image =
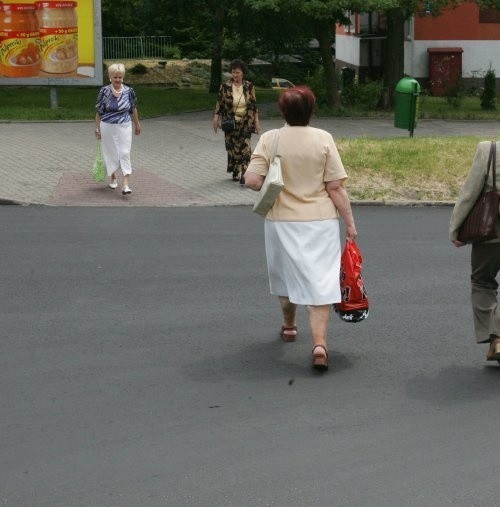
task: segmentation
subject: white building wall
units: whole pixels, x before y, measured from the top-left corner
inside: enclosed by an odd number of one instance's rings
[[[443,47],[462,48],[462,75],[464,78],[477,77],[481,77],[490,67],[494,70],[496,75],[500,77],[500,41],[484,40],[473,41],[471,40],[419,40],[405,43],[405,65],[404,72],[410,76],[416,78],[425,78],[429,76],[429,58],[427,48],[439,48]]]
[[[348,36],[336,34],[335,41],[335,55],[337,59],[343,62],[351,64],[356,67],[360,65],[360,46],[358,37]]]

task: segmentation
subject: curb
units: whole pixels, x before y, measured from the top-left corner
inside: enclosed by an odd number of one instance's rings
[[[455,202],[453,201],[384,201],[371,201],[351,200],[351,206],[376,206],[399,207],[449,207],[454,206]],[[204,207],[221,207],[252,206],[252,204],[244,203],[222,203],[218,204],[195,206],[191,204],[183,205],[175,205],[163,206],[170,208],[181,208]],[[58,207],[50,204],[31,202],[21,202],[9,199],[0,198],[0,206],[5,205],[35,206]],[[116,207],[114,206],[100,205],[97,207]],[[86,206],[74,206],[77,207],[88,207]],[[152,207],[145,205],[141,207]],[[161,206],[152,206],[155,207],[163,207]]]

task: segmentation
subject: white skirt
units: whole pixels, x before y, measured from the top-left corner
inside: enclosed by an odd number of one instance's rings
[[[287,296],[292,303],[303,305],[325,305],[340,302],[341,296],[339,279],[341,251],[339,223],[338,219],[304,222],[288,222],[265,220],[265,243],[270,289],[271,294],[279,296]]]
[[[116,170],[121,169],[123,175],[132,174],[130,155],[132,140],[132,122],[116,124],[112,124],[100,121],[100,124],[102,152],[108,176],[111,176]]]

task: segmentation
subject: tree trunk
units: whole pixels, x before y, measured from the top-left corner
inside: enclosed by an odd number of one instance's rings
[[[402,9],[397,8],[386,11],[387,19],[387,36],[385,56],[385,62],[384,83],[388,90],[391,98],[393,97],[395,88],[400,79],[404,76],[404,47],[405,37],[404,28],[405,16]]]
[[[211,74],[210,79],[209,92],[217,92],[219,89],[221,84],[222,62],[223,33],[224,29],[224,8],[221,2],[217,2],[215,7],[214,16],[214,22],[213,43],[211,65]]]
[[[327,24],[322,24],[318,23],[316,30],[316,35],[319,45],[319,50],[322,58],[326,83],[327,97],[328,106],[337,110],[340,105],[340,100],[338,90],[338,85],[335,71],[335,67],[331,52],[331,26]]]

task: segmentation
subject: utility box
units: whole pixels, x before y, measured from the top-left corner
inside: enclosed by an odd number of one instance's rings
[[[411,138],[413,136],[413,131],[416,126],[418,111],[418,104],[420,92],[420,86],[417,80],[410,77],[405,77],[399,81],[395,89],[395,109],[394,126],[397,128],[401,128],[409,130]]]
[[[429,60],[429,87],[430,91],[433,96],[444,96],[450,87],[454,86],[462,75],[462,57],[463,49],[459,47],[449,47],[447,48],[428,48]]]

